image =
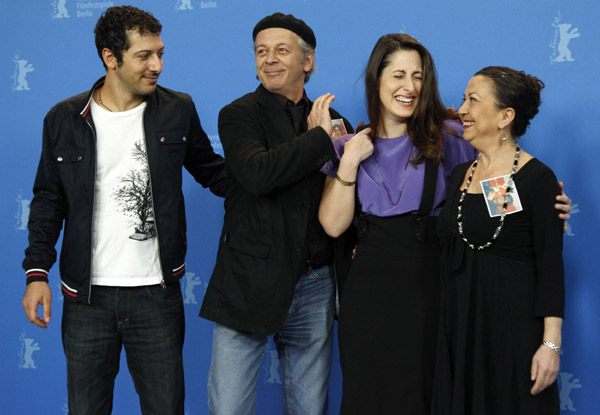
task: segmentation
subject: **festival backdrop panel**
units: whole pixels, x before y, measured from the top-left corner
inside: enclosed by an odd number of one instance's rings
[[[600,4],[581,0],[508,0],[501,2],[466,0],[460,2],[384,0],[375,1],[311,0],[133,0],[129,3],[150,11],[162,22],[166,51],[160,84],[189,93],[194,99],[204,128],[217,152],[223,153],[216,125],[220,108],[258,86],[253,58],[251,32],[257,20],[278,10],[301,17],[314,29],[318,41],[316,59],[318,70],[305,88],[312,99],[328,91],[336,95],[334,106],[355,125],[366,120],[362,77],[370,51],[380,35],[399,31],[413,35],[428,47],[437,63],[441,96],[447,106],[458,107],[470,76],[487,65],[507,65],[539,76],[545,83],[542,108],[522,142],[522,147],[550,166],[564,183],[574,205],[565,235],[567,305],[563,336],[564,353],[559,376],[562,414],[599,414],[599,397],[600,288],[595,261],[599,252],[593,236],[600,234],[598,179],[600,84],[599,76]],[[3,414],[67,413],[65,361],[60,338],[62,299],[57,265],[49,273],[53,292],[52,321],[46,331],[28,323],[20,304],[26,285],[21,263],[27,242],[27,224],[34,177],[41,150],[42,118],[55,103],[88,89],[105,72],[94,47],[93,26],[105,8],[123,3],[117,1],[37,0],[32,2],[4,1],[0,21],[0,77],[3,150],[0,154],[2,258],[5,285],[0,294],[2,344],[0,348]],[[198,318],[198,311],[214,264],[223,214],[223,202],[186,176],[184,191],[186,198],[189,244],[186,275],[181,282],[186,314],[185,373],[187,395],[185,405],[186,414],[207,414],[206,382],[211,353],[212,323]],[[257,395],[257,414],[281,414],[281,373],[274,345],[269,344],[263,361]],[[139,413],[139,405],[124,358],[116,381],[114,415]],[[330,413],[338,413],[341,396],[341,374],[336,342],[330,392]]]

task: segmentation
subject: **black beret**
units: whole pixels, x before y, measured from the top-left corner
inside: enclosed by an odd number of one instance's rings
[[[252,34],[253,40],[254,41],[258,33],[263,30],[270,28],[283,28],[291,31],[295,33],[314,49],[316,46],[316,39],[313,31],[303,20],[295,18],[292,14],[285,15],[281,13],[277,12],[260,20],[255,27]]]

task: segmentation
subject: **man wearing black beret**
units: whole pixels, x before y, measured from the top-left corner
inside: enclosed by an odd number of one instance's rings
[[[311,27],[293,16],[276,13],[259,21],[253,32],[257,76],[261,83],[256,90],[236,100],[222,109],[219,115],[219,132],[225,153],[227,176],[226,212],[216,265],[199,315],[215,322],[212,360],[208,383],[208,400],[211,414],[253,414],[256,388],[262,357],[270,335],[274,335],[283,375],[284,414],[324,414],[328,412],[328,392],[335,304],[335,286],[333,272],[334,242],[328,238],[319,223],[317,215],[324,179],[319,170],[325,162],[337,156],[331,141],[332,120],[342,117],[329,107],[335,96],[326,93],[311,103],[303,89],[315,68],[316,39]],[[347,131],[352,131],[350,124],[344,119]]]

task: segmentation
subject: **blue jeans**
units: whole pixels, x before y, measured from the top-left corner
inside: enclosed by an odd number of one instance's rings
[[[310,271],[299,279],[295,289],[292,303],[285,321],[274,335],[283,376],[283,413],[287,415],[322,415],[328,413],[328,394],[333,332],[335,286],[330,267],[326,266]],[[213,335],[212,360],[208,382],[208,404],[211,415],[246,415],[255,413],[256,384],[259,377],[261,363],[268,340],[268,336],[243,333],[216,323]]]
[[[136,287],[115,287],[93,286],[91,294],[91,304],[64,302],[62,328],[63,345],[67,363],[67,378],[69,415],[106,415],[112,412],[114,381],[119,370],[121,347],[125,347],[128,368],[140,399],[142,414],[179,415],[184,413],[184,382],[182,356],[185,324],[180,284],[175,282],[164,289],[159,285]]]

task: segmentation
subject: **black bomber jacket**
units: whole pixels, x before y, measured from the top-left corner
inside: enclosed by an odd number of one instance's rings
[[[51,109],[44,120],[42,152],[33,189],[34,196],[30,206],[29,228],[29,243],[23,265],[27,275],[27,283],[48,280],[48,271],[57,259],[55,246],[64,222],[64,230],[60,261],[60,273],[63,293],[66,301],[89,302],[91,291],[92,229],[96,166],[96,134],[90,108],[93,91],[104,83],[103,77],[89,91],[60,102]],[[150,175],[154,214],[164,284],[174,283],[185,274],[186,234],[185,208],[182,190],[182,167],[186,168],[195,180],[218,196],[225,195],[225,173],[223,158],[214,152],[209,140],[202,128],[193,101],[189,95],[158,86],[148,99],[143,118],[144,131]]]

